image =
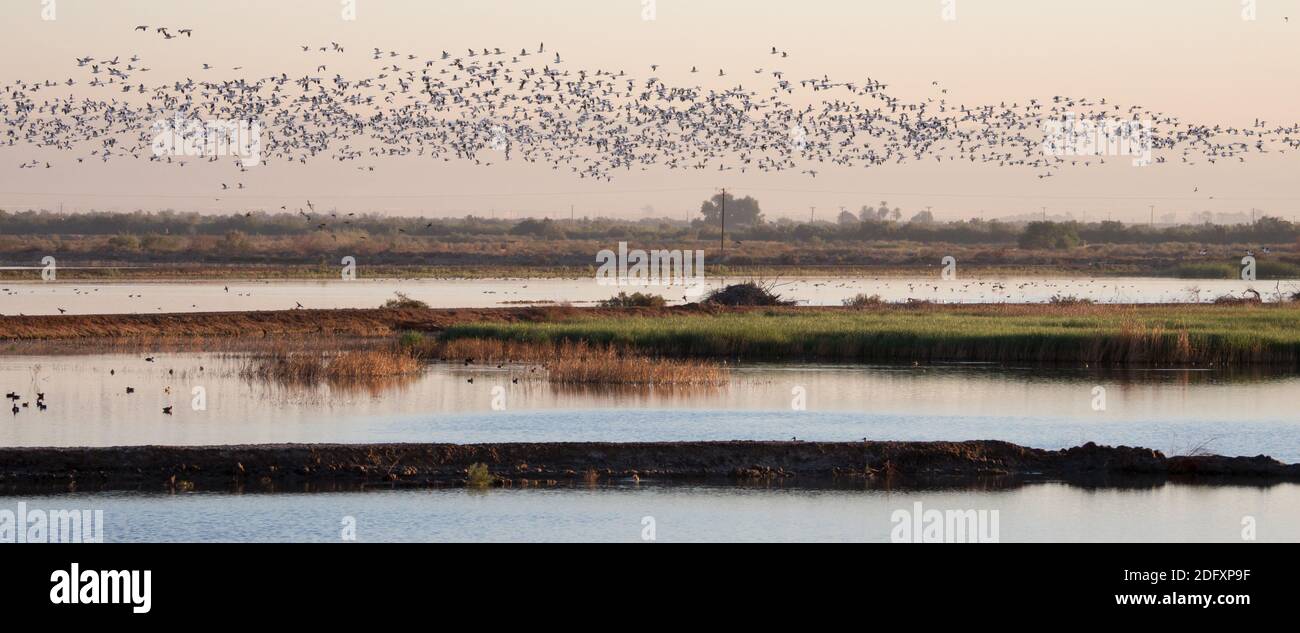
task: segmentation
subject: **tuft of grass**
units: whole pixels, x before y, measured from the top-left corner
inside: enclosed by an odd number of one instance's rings
[[[615,296],[600,302],[600,306],[610,308],[633,307],[662,307],[667,304],[666,300],[661,296],[647,293],[635,292],[630,295],[625,292],[620,292]]]
[[[1049,304],[1066,306],[1081,305],[1089,305],[1096,304],[1094,300],[1086,298],[1082,298],[1072,295],[1062,295],[1058,294],[1053,296],[1049,299]]]
[[[878,294],[874,295],[867,295],[864,293],[860,293],[852,297],[842,301],[843,306],[854,308],[862,308],[882,305],[886,303]]]
[[[496,477],[490,473],[488,466],[482,463],[475,463],[468,467],[466,473],[467,476],[466,481],[467,485],[474,487],[487,487],[492,485],[495,481]]]
[[[395,297],[386,301],[381,307],[384,309],[428,309],[429,305],[424,301],[412,298],[402,292],[399,291],[394,293]]]

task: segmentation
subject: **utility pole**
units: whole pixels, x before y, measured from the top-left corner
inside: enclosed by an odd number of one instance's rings
[[[575,222],[574,217],[574,205],[570,204],[570,222],[572,226]]]
[[[725,261],[725,211],[726,197],[727,193],[725,188],[722,188],[721,202],[720,207],[720,237],[721,259]]]
[[[1150,211],[1150,226],[1154,227],[1154,211],[1155,205],[1149,205]]]
[[[810,209],[810,222],[809,224],[811,225],[815,223],[815,214],[816,206],[811,206]]]
[[[1047,220],[1047,215],[1046,206],[1042,206],[1042,218],[1045,223]]]

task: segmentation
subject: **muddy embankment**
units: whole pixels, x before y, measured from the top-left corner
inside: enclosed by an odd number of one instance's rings
[[[1171,480],[1205,483],[1265,484],[1300,480],[1300,465],[1286,465],[1267,457],[1233,458],[1206,456],[1168,458],[1150,449],[1088,445],[1056,451],[1027,448],[1000,441],[943,442],[728,442],[623,443],[292,445],[204,447],[0,448],[0,492],[124,490],[165,491],[208,490],[319,490],[374,487],[487,485],[521,487],[644,481],[710,481],[735,484],[824,485],[935,487],[1004,485],[1051,480],[1094,486],[1156,485]],[[491,476],[470,481],[471,465],[485,464]]]
[[[696,307],[625,309],[578,308],[564,306],[533,306],[471,309],[342,309],[149,314],[0,316],[0,340],[19,341],[95,338],[107,339],[135,337],[266,337],[289,336],[388,336],[405,331],[436,331],[449,326],[474,322],[552,321],[581,315],[590,316],[668,315],[701,311]]]

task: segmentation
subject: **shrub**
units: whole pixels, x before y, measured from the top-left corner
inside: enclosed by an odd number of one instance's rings
[[[494,483],[496,477],[491,474],[487,465],[482,463],[475,463],[467,468],[467,477],[466,481],[469,486],[480,487],[487,487]]]
[[[1072,224],[1059,223],[1046,221],[1029,222],[1019,239],[1019,246],[1023,249],[1039,249],[1062,250],[1077,247],[1081,242],[1076,227]]]
[[[842,304],[847,307],[861,308],[884,305],[886,302],[878,295],[868,295],[861,293],[853,297],[843,300]]]
[[[388,300],[380,307],[384,309],[428,309],[429,305],[425,302],[420,300],[411,298],[404,293],[400,292],[395,292],[395,298]]]
[[[619,292],[618,295],[600,302],[601,307],[613,308],[630,307],[662,307],[666,305],[666,301],[662,296],[646,293],[636,292],[630,295],[625,292]]]
[[[724,288],[711,291],[703,302],[710,304],[730,306],[772,306],[793,305],[794,301],[786,301],[773,291],[773,284],[760,285],[756,282],[751,281],[740,284],[731,285]]]

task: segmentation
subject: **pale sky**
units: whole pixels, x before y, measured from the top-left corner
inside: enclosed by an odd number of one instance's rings
[[[879,79],[905,100],[933,96],[932,80],[947,88],[949,101],[975,105],[1072,95],[1161,110],[1189,121],[1249,127],[1257,117],[1275,125],[1300,122],[1300,0],[1256,0],[1256,20],[1243,20],[1243,0],[954,0],[957,20],[942,20],[943,0],[656,0],[655,21],[643,20],[643,0],[357,0],[357,20],[343,21],[340,0],[55,0],[55,21],[42,20],[43,0],[5,0],[0,7],[0,83],[84,77],[74,58],[139,55],[152,71],[137,78],[151,85],[190,77],[208,79],[311,73],[319,63],[345,75],[373,69],[368,52],[376,47],[433,58],[443,50],[461,53],[467,48],[535,49],[541,41],[577,68],[619,70],[644,79],[653,63],[665,83],[724,89],[750,79],[753,68],[781,68],[794,77],[829,75],[843,80]],[[884,199],[910,213],[930,205],[941,219],[980,214],[992,217],[1040,211],[1146,221],[1152,203],[1158,212],[1263,210],[1283,217],[1300,218],[1300,153],[1250,158],[1246,164],[1133,166],[1121,160],[1100,168],[1063,169],[1054,178],[1038,179],[1032,170],[973,165],[911,163],[891,167],[823,168],[816,179],[796,173],[728,173],[658,170],[620,174],[601,185],[520,161],[484,167],[409,158],[378,161],[374,173],[322,159],[305,165],[274,164],[235,175],[227,164],[172,167],[130,160],[77,164],[72,157],[21,145],[0,148],[0,209],[163,209],[222,211],[300,206],[309,198],[320,207],[393,213],[553,215],[609,215],[638,218],[647,204],[659,215],[684,218],[719,187],[759,199],[768,217],[807,217],[815,204],[819,220]],[[169,40],[133,29],[135,25],[194,28],[194,37]],[[347,47],[345,55],[303,54],[300,45],[325,46],[332,40]],[[17,164],[35,158],[52,162],[54,168],[18,170]],[[221,196],[220,182],[244,182],[244,192]],[[773,45],[791,54],[778,62],[767,54]],[[690,75],[692,64],[709,71]]]

